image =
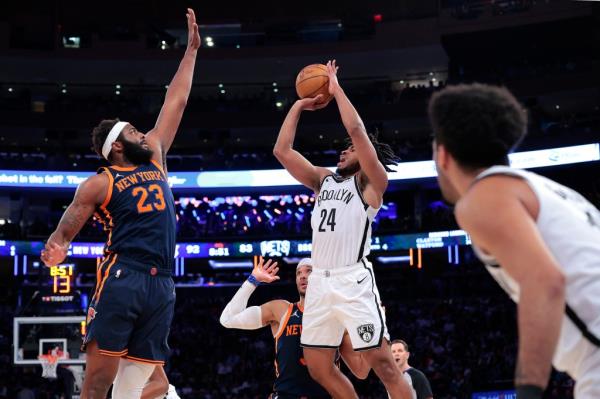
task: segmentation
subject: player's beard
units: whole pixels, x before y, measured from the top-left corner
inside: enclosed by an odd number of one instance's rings
[[[149,149],[144,148],[139,144],[125,140],[121,142],[123,145],[123,156],[131,163],[135,165],[149,164],[151,160],[153,155],[153,151]]]
[[[343,177],[351,176],[355,174],[360,170],[360,166],[359,162],[356,162],[347,166],[343,168],[337,168],[335,173]]]

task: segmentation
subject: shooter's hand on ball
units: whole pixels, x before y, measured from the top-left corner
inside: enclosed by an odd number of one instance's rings
[[[329,104],[329,101],[323,103],[323,95],[320,94],[313,98],[309,98],[309,97],[302,99],[296,101],[295,105],[299,107],[302,111],[306,110],[308,111],[312,111],[324,108]]]

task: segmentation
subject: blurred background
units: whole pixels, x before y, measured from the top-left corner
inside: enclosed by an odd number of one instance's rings
[[[174,272],[178,298],[170,342],[173,351],[165,370],[182,398],[266,398],[274,381],[273,340],[268,329],[254,332],[226,330],[217,322],[221,311],[251,270],[253,254],[275,258],[281,265],[281,282],[256,290],[251,305],[275,298],[297,299],[293,273],[298,259],[310,255],[312,193],[271,170],[281,168],[271,151],[286,112],[296,99],[295,76],[305,65],[337,59],[340,82],[370,130],[392,146],[403,162],[394,175],[374,225],[371,260],[374,264],[392,338],[403,338],[410,346],[410,364],[422,370],[430,380],[435,398],[511,398],[516,349],[515,307],[474,257],[468,237],[459,231],[450,209],[442,200],[431,165],[411,163],[431,160],[431,133],[425,113],[430,94],[449,84],[474,81],[503,85],[512,90],[529,112],[529,133],[518,152],[528,151],[518,164],[578,190],[596,206],[600,205],[600,12],[595,2],[555,0],[430,0],[205,2],[170,0],[80,2],[72,0],[25,1],[0,3],[0,372],[0,398],[66,398],[65,386],[77,381],[80,335],[85,326],[78,321],[85,314],[105,236],[98,222],[91,219],[73,244],[67,266],[52,271],[41,266],[38,253],[72,198],[77,184],[105,163],[91,149],[90,131],[101,119],[119,117],[145,132],[153,127],[168,86],[186,47],[185,8],[195,8],[203,44],[197,58],[193,88],[179,132],[166,160],[178,212],[178,246]],[[334,167],[347,136],[334,103],[325,108],[302,116],[295,145],[314,164]],[[63,338],[74,364],[71,376],[43,380],[36,358],[40,336]],[[555,372],[545,398],[572,398],[572,380]],[[386,398],[383,387],[373,374],[364,382],[354,381],[361,398]],[[50,317],[46,326],[14,321],[32,316]]]

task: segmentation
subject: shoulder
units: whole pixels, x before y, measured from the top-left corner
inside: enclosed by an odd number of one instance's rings
[[[156,131],[154,129],[146,134],[146,141],[148,145],[153,152],[153,156],[152,159],[157,162],[161,165],[165,164],[166,157],[166,153],[163,149],[160,139],[157,134],[152,134]]]
[[[418,369],[411,367],[405,372],[411,375],[412,380],[416,379],[427,380],[427,379],[424,373]]]
[[[112,177],[109,172],[105,172],[97,174],[91,176],[79,184],[77,191],[77,195],[84,195],[98,193],[105,193],[105,192],[111,181]]]
[[[318,181],[316,187],[312,188],[317,194],[319,192],[326,179],[331,176],[334,176],[334,173],[328,169],[324,167],[315,167],[317,170]]]
[[[536,198],[534,193],[525,180],[518,176],[506,175],[492,175],[474,183],[467,193],[457,202],[455,209],[455,215],[460,225],[466,227],[483,227],[484,224],[489,226],[490,221],[502,219],[502,216],[513,211],[516,206],[522,205],[526,205],[528,209],[535,205]]]

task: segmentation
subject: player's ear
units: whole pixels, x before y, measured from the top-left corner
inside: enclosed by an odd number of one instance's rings
[[[124,148],[123,144],[119,141],[116,141],[112,143],[112,151],[113,153],[116,152],[122,153]]]
[[[448,169],[448,164],[450,160],[450,155],[443,144],[439,144],[434,141],[433,143],[433,147],[434,161],[436,162],[436,166],[444,170]]]

